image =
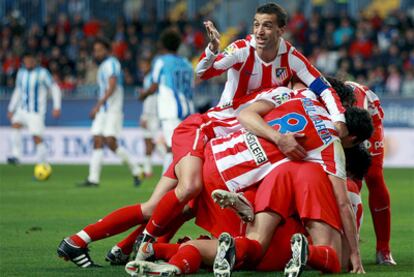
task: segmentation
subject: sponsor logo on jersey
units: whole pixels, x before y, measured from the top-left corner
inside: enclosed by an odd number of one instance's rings
[[[278,106],[279,105],[280,105],[285,102],[289,100],[290,100],[292,95],[289,93],[281,93],[283,94],[278,94],[272,97],[272,98]]]
[[[224,55],[230,55],[235,52],[236,48],[235,45],[231,44],[225,48],[224,51]]]
[[[258,165],[262,164],[268,161],[268,160],[267,156],[262,147],[258,139],[254,134],[248,132],[244,134],[244,139],[249,150],[254,159],[255,162],[257,166]]]

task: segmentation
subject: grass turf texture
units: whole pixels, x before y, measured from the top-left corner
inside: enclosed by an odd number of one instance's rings
[[[75,183],[83,180],[87,173],[87,166],[53,166],[53,173],[51,179],[45,182],[34,181],[32,177],[33,167],[26,165],[17,167],[0,164],[0,276],[103,276],[126,275],[122,267],[114,267],[104,262],[104,257],[109,249],[120,239],[122,235],[91,243],[91,256],[98,263],[105,266],[100,269],[79,269],[73,264],[57,258],[56,247],[62,238],[77,231],[115,209],[124,205],[143,201],[148,198],[157,181],[155,177],[148,179],[138,188],[133,187],[131,178],[125,166],[104,166],[100,188],[76,188]],[[367,191],[364,187],[363,195],[365,214],[361,240],[362,254],[367,276],[413,276],[414,268],[414,169],[386,169],[385,174],[392,199],[392,250],[398,266],[394,267],[378,266],[374,265],[375,238],[367,203]],[[190,235],[194,238],[204,232],[192,223],[187,223],[176,236]],[[236,272],[233,276],[282,276],[281,273]],[[319,276],[318,272],[305,272],[303,276]],[[204,271],[200,276],[213,275]],[[159,167],[155,173],[159,174]]]

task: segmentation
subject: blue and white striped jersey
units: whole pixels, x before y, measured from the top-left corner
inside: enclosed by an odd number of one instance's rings
[[[189,61],[186,59],[177,55],[169,54],[164,55],[160,55],[155,61],[152,72],[152,78],[153,82],[158,84],[158,104],[159,118],[162,120],[176,118],[183,119],[195,111],[192,100],[193,94],[193,69]]]
[[[52,93],[54,109],[60,109],[61,105],[61,92],[59,88],[52,78],[48,70],[40,66],[38,66],[29,71],[23,67],[18,70],[16,80],[16,84],[8,109],[10,112],[14,112],[19,108],[31,113],[38,113],[42,115],[45,115],[47,107],[47,101],[48,91]]]
[[[102,107],[101,106],[100,112],[122,112],[123,102],[123,83],[121,67],[120,63],[116,57],[109,56],[99,65],[97,75],[97,80],[99,88],[99,92],[98,97],[101,98],[104,96],[107,89],[109,85],[109,79],[113,76],[117,78],[117,85],[114,92],[108,99]]]

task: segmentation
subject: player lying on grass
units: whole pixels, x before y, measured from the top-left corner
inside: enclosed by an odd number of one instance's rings
[[[321,164],[327,173],[334,176],[345,177],[345,169],[343,153],[333,126],[326,111],[319,102],[305,98],[291,100],[268,113],[263,119],[269,124],[260,124],[261,117],[255,118],[249,115],[250,109],[256,112],[256,108],[267,104],[262,102],[257,102],[251,105],[242,112],[240,116],[246,115],[249,120],[255,121],[255,129],[259,125],[273,126],[265,129],[264,133],[269,134],[274,130],[278,130],[282,132],[304,132],[305,140],[302,144],[308,153],[306,160],[313,161]],[[206,157],[210,148],[215,160],[214,164],[219,172],[218,178],[223,180],[225,184],[224,188],[231,191],[237,191],[253,185],[265,177],[273,169],[282,163],[288,161],[270,141],[257,137],[242,130],[223,138],[218,138],[211,140],[206,149]],[[349,147],[370,137],[372,130],[371,120],[369,114],[362,110],[353,108],[347,111],[352,125],[347,128],[352,131],[353,136],[348,136],[342,140],[343,144]],[[353,223],[352,215],[348,198],[342,193],[342,198],[338,200],[341,205],[341,218],[345,227],[345,234],[349,245],[350,243],[353,266],[356,271],[363,271],[361,264],[355,225]],[[332,178],[335,187],[344,188],[346,183],[338,178]],[[145,254],[137,255],[137,259],[145,259]],[[214,168],[209,171],[210,176]],[[145,243],[142,247],[146,249]]]
[[[204,148],[206,141],[216,136],[225,135],[241,128],[235,116],[244,108],[254,102],[261,100],[271,102],[274,108],[291,97],[291,89],[280,87],[250,94],[225,105],[212,108],[204,114],[194,114],[183,121],[175,130],[172,141],[172,148],[175,163],[179,164],[182,158],[190,155],[202,161],[204,157]],[[123,207],[106,216],[97,222],[86,227],[79,232],[62,241],[58,251],[60,255],[75,262],[77,265],[86,267],[94,265],[87,252],[87,245],[92,241],[96,241],[123,232],[136,225],[146,223],[153,213],[154,209],[164,195],[168,192],[172,195],[180,175],[171,174],[162,176],[149,200],[143,203]],[[136,238],[144,230],[138,227],[134,232],[118,244],[108,253],[107,258],[111,263],[126,263],[133,244]],[[283,153],[289,156],[303,152],[302,147],[294,140],[295,134],[280,134],[279,147]],[[73,261],[75,258],[86,254],[87,260],[80,262]],[[178,225],[184,219],[176,218],[174,222]],[[162,212],[163,206],[158,213],[163,217],[165,213]],[[64,252],[63,248],[69,249]]]
[[[249,250],[248,241],[244,237],[246,232],[242,221],[227,209],[222,210],[214,203],[210,197],[211,192],[217,187],[215,184],[217,176],[205,167],[208,175],[205,175],[205,187],[193,206],[196,211],[197,222],[204,221],[203,227],[217,237],[220,232],[225,231],[229,234],[219,237],[223,244],[232,240],[229,235],[236,236],[236,242],[231,249],[227,248],[229,253],[234,251],[235,260],[239,262],[236,268],[265,271],[272,271],[283,270],[291,255],[289,240],[296,233],[306,233],[301,223],[294,217],[287,217],[284,222],[275,231],[261,228],[261,232],[268,231],[269,248],[264,252],[263,256],[256,261],[245,258],[249,256],[254,256],[263,251],[257,243],[255,248]],[[195,273],[201,265],[212,266],[215,258],[217,246],[217,240],[198,240],[181,244],[149,243],[147,247],[149,255],[157,260],[162,259],[168,261],[168,264],[158,264],[141,261],[130,262],[126,267],[126,271],[133,276],[149,274],[170,276],[174,274],[184,274]],[[327,260],[326,251],[335,257],[335,252],[330,247],[314,245],[309,246],[310,256],[309,264],[316,268],[326,272],[338,269],[339,260],[335,259]],[[347,171],[349,175],[359,175],[367,169],[369,164],[369,157],[366,153],[349,155],[350,151],[346,150],[348,160],[353,160],[352,167],[347,169],[354,171],[354,173]],[[308,182],[312,180],[312,189],[315,184],[319,184],[316,179],[309,178],[315,174],[320,177],[325,174],[321,167],[314,163],[296,163],[295,166],[306,166],[312,168],[309,176],[302,171],[294,170],[295,176],[299,174]],[[292,168],[288,162],[276,168],[279,173]],[[251,187],[246,194],[250,199],[255,200],[255,187]],[[326,234],[312,232],[319,241],[326,240]],[[321,227],[330,232],[329,228],[316,222],[316,226],[308,222],[311,228]],[[327,206],[327,211],[335,211],[336,203]],[[355,207],[362,208],[360,199],[355,198]],[[325,197],[325,191],[323,199],[335,201],[332,191],[330,197]],[[338,235],[335,230],[334,235],[336,246],[340,247],[337,240]],[[335,217],[336,223],[340,225],[339,216],[336,211]],[[348,260],[349,254],[344,251],[343,260]],[[355,213],[361,215],[361,211],[355,210]],[[325,185],[330,181],[325,177]],[[289,199],[281,199],[287,203]],[[275,184],[272,180],[268,185]],[[241,198],[236,197],[236,203]],[[330,185],[322,188],[329,189]],[[241,264],[241,260],[248,261]],[[284,181],[286,178],[278,177]],[[314,203],[319,199],[313,199]],[[217,264],[221,264],[217,258]],[[269,175],[273,177],[276,173]]]
[[[274,90],[268,90],[249,95],[230,104],[213,108],[205,114],[199,115],[193,115],[186,119],[177,129],[174,134],[173,141],[173,150],[176,162],[181,157],[191,152],[193,156],[204,157],[203,153],[205,140],[218,135],[224,135],[230,132],[241,128],[236,119],[232,115],[237,114],[245,107],[253,102],[264,100],[270,103],[269,110],[290,98],[292,91],[286,88],[281,87]],[[154,192],[149,200],[142,204],[127,206],[115,211],[94,224],[88,226],[62,243],[62,247],[72,248],[75,250],[73,256],[83,255],[89,242],[94,241],[123,232],[135,225],[141,224],[146,222],[153,211],[155,206],[160,200],[165,193],[175,187],[177,183],[175,175],[171,174],[171,177],[163,176],[158,183]],[[112,263],[124,263],[128,257],[131,246],[137,234],[141,233],[142,229],[138,227],[132,234],[122,241],[108,253],[107,258]],[[303,155],[303,148],[293,139],[297,134],[280,134],[280,139],[277,145],[285,155],[292,156]],[[165,212],[160,214],[165,217]],[[278,142],[274,137],[275,144]],[[71,259],[66,255],[66,259]],[[175,220],[176,223],[181,220]]]

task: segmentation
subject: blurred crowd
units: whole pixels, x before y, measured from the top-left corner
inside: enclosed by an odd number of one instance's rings
[[[97,67],[91,54],[91,47],[93,39],[98,36],[105,36],[112,40],[114,54],[120,59],[124,73],[124,83],[128,86],[141,86],[143,78],[138,66],[141,59],[148,59],[157,54],[157,37],[161,30],[167,26],[174,25],[183,33],[183,43],[179,52],[191,60],[195,61],[208,42],[202,23],[204,18],[200,17],[190,20],[183,18],[176,22],[164,21],[139,21],[120,18],[113,23],[101,19],[91,18],[85,21],[80,15],[69,16],[61,13],[55,20],[49,20],[42,26],[35,24],[27,27],[17,15],[0,24],[0,86],[13,88],[15,75],[20,65],[20,57],[24,51],[31,50],[38,53],[40,63],[49,69],[61,88],[70,92],[83,85],[95,84]],[[325,16],[315,12],[308,21],[300,11],[291,14],[285,38],[297,48],[319,69],[326,74],[338,76],[344,79],[353,80],[369,86],[379,95],[398,96],[414,96],[414,29],[413,18],[403,11],[396,11],[383,18],[378,15],[368,17],[362,15],[355,21],[345,14]],[[233,39],[241,38],[248,34],[251,27],[242,23],[238,28],[239,32]]]

